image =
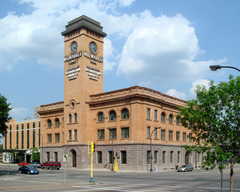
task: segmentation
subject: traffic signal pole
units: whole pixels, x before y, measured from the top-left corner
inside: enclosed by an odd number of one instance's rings
[[[95,143],[93,142],[91,142],[91,177],[89,181],[90,182],[94,182],[93,177],[93,154],[95,151]]]

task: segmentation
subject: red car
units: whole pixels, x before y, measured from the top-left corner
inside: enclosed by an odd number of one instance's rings
[[[55,169],[59,170],[61,167],[61,163],[60,162],[50,161],[46,161],[47,162],[43,162],[41,165],[41,168],[44,169],[44,168],[51,169]]]
[[[23,162],[17,164],[20,166],[29,165],[30,163],[25,162],[27,161],[21,161]]]

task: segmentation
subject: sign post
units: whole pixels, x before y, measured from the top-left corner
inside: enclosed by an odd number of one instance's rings
[[[63,162],[65,163],[65,167],[64,180],[64,184],[66,184],[66,164],[68,160],[68,156],[69,155],[65,154],[63,156]]]
[[[93,142],[91,142],[91,177],[89,181],[90,182],[94,182],[93,177],[93,154],[95,151],[95,143]]]

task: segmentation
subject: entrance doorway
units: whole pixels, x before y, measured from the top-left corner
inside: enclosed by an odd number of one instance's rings
[[[72,149],[71,151],[72,153],[72,166],[75,167],[77,166],[77,156],[76,151]]]
[[[185,156],[185,164],[189,164],[189,159],[190,151],[186,151]]]

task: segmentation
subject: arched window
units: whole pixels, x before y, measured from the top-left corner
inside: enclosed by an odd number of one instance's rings
[[[76,112],[74,115],[75,124],[76,122],[77,124],[77,120],[78,116]]]
[[[58,118],[56,118],[55,121],[55,127],[59,127],[60,126],[60,122]]]
[[[129,110],[127,109],[123,109],[122,112],[122,119],[129,119]]]
[[[169,116],[169,123],[172,124],[173,122],[173,115],[171,113]]]
[[[98,115],[98,122],[103,122],[105,119],[104,113],[102,112],[101,111]]]
[[[110,113],[109,121],[110,120],[116,120],[116,113],[113,109]]]
[[[69,114],[69,123],[72,123],[72,116],[73,115]]]
[[[47,122],[48,128],[52,127],[52,121],[49,119]]]
[[[161,113],[161,122],[165,122],[165,113]]]

